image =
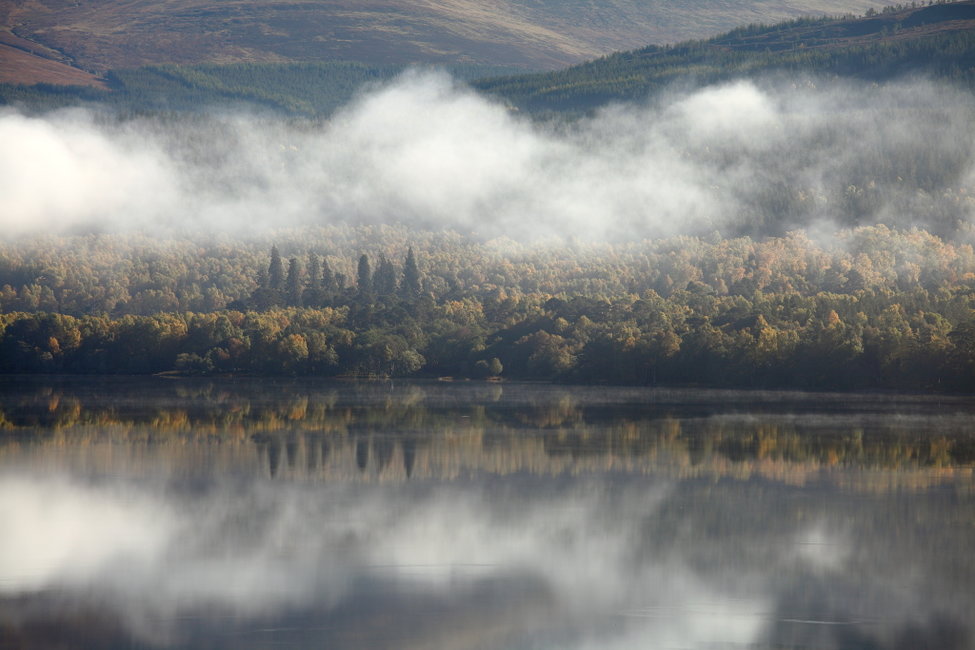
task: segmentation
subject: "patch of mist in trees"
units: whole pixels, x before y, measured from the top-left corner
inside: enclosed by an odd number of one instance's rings
[[[449,229],[486,240],[503,238],[524,243],[623,240],[679,235],[778,235],[800,227],[825,240],[838,228],[875,223],[927,229],[940,236],[971,236],[975,201],[975,105],[970,93],[922,80],[874,86],[818,81],[744,81],[662,94],[642,104],[619,104],[572,122],[534,121],[472,92],[445,76],[413,73],[361,96],[328,122],[297,122],[263,116],[216,114],[176,120],[144,117],[111,119],[76,110],[29,117],[8,109],[0,116],[0,223],[9,238],[19,233],[110,232],[259,235],[289,227],[343,223]]]

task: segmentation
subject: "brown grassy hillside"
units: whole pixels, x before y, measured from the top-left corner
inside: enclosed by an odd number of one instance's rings
[[[69,60],[58,52],[45,48],[39,44],[18,37],[7,31],[0,29],[0,83],[45,83],[61,85],[86,85],[105,88],[104,82],[95,75],[71,65]]]
[[[711,0],[666,2],[662,0],[503,0],[261,0],[91,0],[0,0],[0,25],[36,48],[32,58],[7,52],[0,61],[6,74],[21,80],[53,81],[59,68],[40,62],[38,58],[94,72],[153,63],[172,63],[286,61],[358,61],[366,63],[457,62],[522,66],[532,68],[558,68],[617,50],[710,35],[732,27],[756,21],[771,22],[803,14],[861,12],[884,4],[883,0]],[[85,82],[73,71],[75,82]]]

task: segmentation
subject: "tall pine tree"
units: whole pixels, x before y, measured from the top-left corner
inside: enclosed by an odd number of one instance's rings
[[[305,287],[302,293],[302,302],[303,306],[316,308],[322,306],[324,302],[324,296],[321,287],[321,268],[318,256],[309,251],[307,264]]]
[[[301,270],[297,258],[292,257],[289,261],[286,284],[286,297],[287,301],[290,306],[301,306],[302,287],[301,284]]]
[[[323,292],[326,297],[331,297],[339,288],[337,285],[336,278],[326,258],[322,260],[321,283],[321,287]]]
[[[383,255],[380,259],[380,263],[374,276],[374,280],[373,284],[376,295],[383,297],[395,295],[397,287],[396,272],[392,263]]]
[[[268,287],[273,290],[282,290],[284,287],[284,273],[283,264],[278,250],[276,246],[272,244],[271,255],[271,260],[268,269]]]
[[[313,290],[317,290],[321,288],[322,276],[321,266],[317,255],[309,251],[306,273],[307,278],[306,282],[307,288]]]
[[[400,287],[403,297],[407,299],[414,299],[418,297],[422,291],[422,282],[419,270],[412,247],[410,247],[405,260],[403,270],[403,277]]]
[[[357,274],[357,285],[359,296],[363,298],[371,297],[373,288],[372,281],[372,272],[367,254],[362,254],[358,261]]]

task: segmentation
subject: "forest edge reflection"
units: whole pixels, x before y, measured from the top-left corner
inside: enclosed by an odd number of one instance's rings
[[[798,485],[830,477],[851,487],[873,490],[923,488],[948,483],[970,490],[975,462],[975,400],[961,397],[888,394],[838,394],[570,387],[541,384],[402,382],[349,383],[276,380],[229,380],[65,377],[0,379],[0,458],[30,449],[67,449],[97,465],[100,448],[107,446],[116,454],[148,444],[185,470],[203,466],[191,457],[205,449],[206,461],[274,478],[311,479],[403,480],[415,477],[441,479],[481,472],[503,475],[519,472],[549,475],[619,471],[662,474],[678,478],[705,477],[746,479],[753,476]]]
[[[964,398],[627,390],[530,385],[346,384],[273,381],[65,380],[4,384],[0,508],[11,530],[0,541],[0,635],[10,648],[46,648],[83,638],[88,647],[283,647],[466,648],[800,647],[830,649],[972,648],[972,504],[971,473],[972,403]]]

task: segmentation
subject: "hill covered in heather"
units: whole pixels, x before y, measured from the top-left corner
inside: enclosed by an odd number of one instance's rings
[[[848,78],[857,83],[916,77],[945,80],[968,88],[975,80],[975,2],[964,2],[870,10],[864,16],[804,18],[769,25],[756,22],[710,38],[620,52],[549,72],[521,73],[525,67],[553,67],[557,62],[525,54],[509,43],[506,56],[494,56],[485,51],[475,56],[463,47],[452,54],[441,48],[436,56],[404,51],[377,58],[378,49],[365,46],[361,52],[294,51],[291,55],[218,56],[184,50],[175,58],[142,59],[123,56],[97,64],[116,66],[87,72],[61,50],[47,48],[9,32],[0,31],[0,58],[6,57],[3,69],[12,83],[0,83],[0,103],[42,108],[96,104],[138,111],[197,111],[212,108],[255,108],[293,115],[328,116],[370,85],[387,83],[410,66],[443,68],[460,81],[471,82],[477,90],[525,112],[578,113],[612,102],[643,100],[666,88],[702,86],[742,78],[768,79]],[[567,62],[615,46],[615,40],[559,60]],[[556,51],[539,40],[531,46]],[[43,84],[30,84],[30,79],[45,79]]]
[[[356,62],[369,65],[399,65],[416,63],[503,65],[532,69],[555,69],[620,50],[708,36],[742,24],[778,21],[799,16],[861,12],[883,5],[878,0],[837,1],[751,0],[742,4],[716,0],[697,2],[646,2],[627,0],[593,3],[580,0],[506,0],[488,3],[459,0],[408,2],[401,0],[375,0],[302,2],[297,0],[175,0],[162,3],[148,0],[83,2],[1,0],[0,15],[0,82],[98,85],[99,76],[109,70],[160,64],[286,63],[291,62]]]

